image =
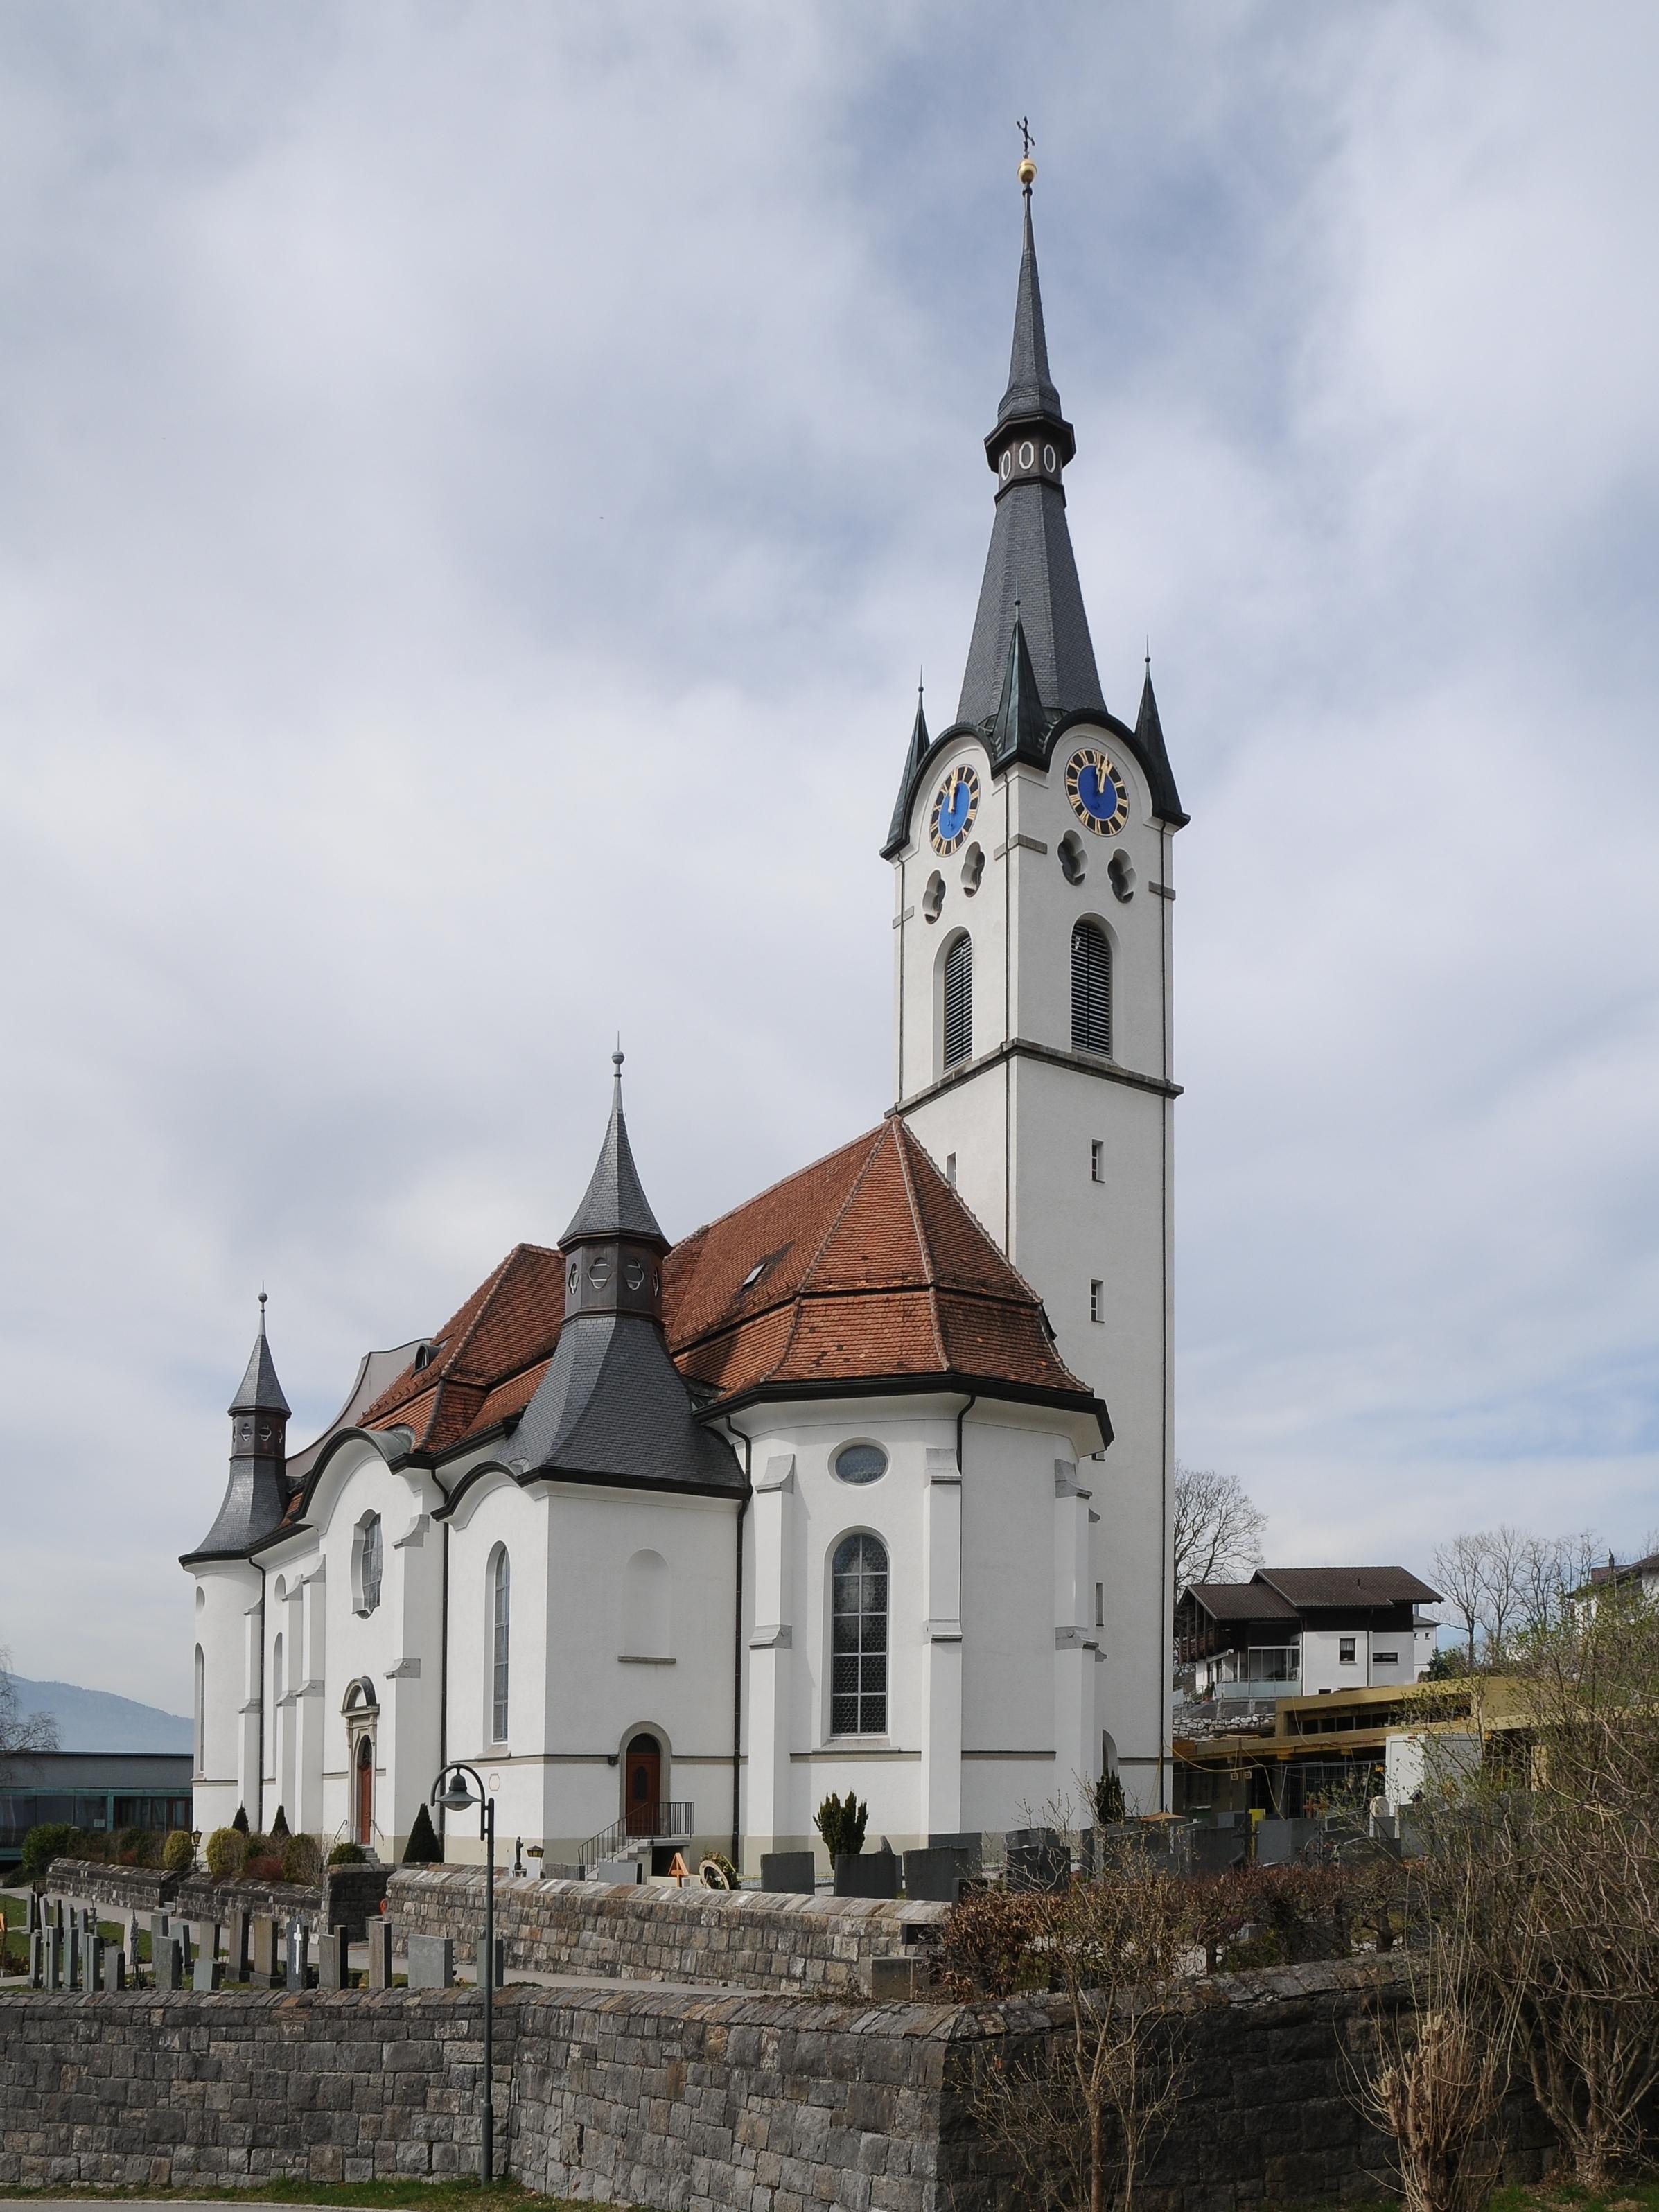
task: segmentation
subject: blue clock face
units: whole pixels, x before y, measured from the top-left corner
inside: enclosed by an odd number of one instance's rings
[[[970,767],[958,766],[947,772],[933,804],[930,823],[931,840],[936,850],[944,854],[954,852],[963,842],[975,817],[980,787],[975,773]]]
[[[1128,818],[1129,803],[1126,782],[1107,754],[1097,748],[1083,747],[1073,756],[1066,769],[1066,790],[1071,804],[1081,821],[1094,834],[1108,836],[1117,835]]]

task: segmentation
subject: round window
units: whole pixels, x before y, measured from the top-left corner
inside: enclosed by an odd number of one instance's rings
[[[646,1279],[646,1272],[643,1263],[634,1258],[627,1262],[624,1268],[624,1277],[628,1288],[637,1292],[643,1285]]]
[[[859,1443],[846,1445],[836,1454],[832,1463],[834,1474],[842,1481],[860,1485],[873,1482],[884,1474],[888,1466],[888,1455],[880,1447],[872,1443]]]
[[[592,1261],[587,1271],[588,1280],[596,1289],[601,1288],[609,1281],[611,1271],[610,1261],[602,1255]]]

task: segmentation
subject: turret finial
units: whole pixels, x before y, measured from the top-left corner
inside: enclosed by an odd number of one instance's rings
[[[1024,196],[1029,202],[1036,172],[1036,164],[1031,158],[1032,136],[1027,117],[1021,117],[1016,125],[1021,134],[1024,151],[1018,169],[1018,176]]]

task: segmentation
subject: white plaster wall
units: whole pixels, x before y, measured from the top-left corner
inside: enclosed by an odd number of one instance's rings
[[[192,1602],[192,1681],[196,1647],[204,1653],[202,1753],[192,1781],[193,1824],[204,1833],[231,1822],[244,1795],[252,1769],[252,1737],[245,1708],[257,1691],[257,1641],[251,1650],[248,1614],[259,1602],[259,1575],[243,1560],[205,1563],[194,1571]]]
[[[514,1836],[541,1844],[550,1862],[564,1862],[622,1813],[622,1753],[633,1733],[649,1729],[664,1746],[662,1796],[695,1805],[697,1838],[705,1845],[728,1847],[731,1826],[737,1503],[584,1485],[537,1484],[524,1491],[504,1472],[483,1476],[457,1506],[451,1522],[448,1755],[477,1762],[496,1793],[498,1831],[506,1854]],[[641,1551],[657,1553],[667,1567],[670,1664],[639,1664],[629,1644],[624,1595],[629,1561]],[[511,1687],[507,1742],[489,1740],[488,1567],[495,1543],[506,1543],[512,1565]],[[472,1823],[461,1820],[446,1838],[449,1858],[476,1859],[483,1850]]]
[[[750,1865],[765,1849],[818,1848],[812,1818],[824,1795],[854,1790],[870,1807],[870,1843],[884,1834],[901,1850],[938,1833],[1019,1824],[1026,1804],[1050,1797],[1057,1764],[1056,1530],[1076,1525],[1077,1501],[1056,1499],[1055,1461],[1074,1468],[1081,1424],[1042,1408],[981,1404],[963,1421],[962,1478],[956,1480],[957,1417],[963,1399],[944,1395],[765,1407],[745,1415],[757,1492],[745,1540],[745,1642],[763,1632],[768,1647],[750,1651],[745,1695],[745,1839]],[[837,1738],[830,1732],[830,1590],[832,1560],[842,1540],[859,1530],[875,1534],[889,1553],[889,1723],[884,1737]],[[873,1484],[848,1485],[831,1472],[842,1445],[878,1442],[890,1456],[887,1472]],[[754,1731],[765,1723],[775,1682],[787,1710],[781,1755],[770,1781]],[[787,1549],[775,1576],[756,1552],[772,1527],[787,1531]],[[1092,1678],[1093,1652],[1063,1655],[1074,1673]],[[787,1504],[763,1487],[788,1467]]]
[[[1418,1638],[1425,1632],[1407,1628],[1397,1630],[1304,1631],[1302,1637],[1303,1692],[1305,1695],[1335,1690],[1408,1684],[1417,1680],[1419,1664],[1425,1666],[1432,1648],[1431,1639],[1419,1663]],[[1351,1637],[1356,1655],[1352,1662],[1343,1662],[1339,1656],[1341,1642]],[[1378,1652],[1398,1654],[1393,1664],[1376,1659]]]
[[[1103,1583],[1106,1618],[1096,1702],[1098,1725],[1111,1735],[1130,1801],[1152,1807],[1167,1793],[1170,1615],[1167,1533],[1172,1437],[1172,1103],[1158,1091],[1024,1056],[983,1070],[907,1110],[906,1120],[942,1167],[954,1153],[958,1193],[1043,1297],[1066,1363],[1109,1403],[1116,1440],[1097,1475],[1091,1579]],[[1170,884],[1170,836],[1152,822],[1145,779],[1126,748],[1105,732],[1080,728],[1061,743],[1048,775],[1021,768],[994,788],[987,787],[983,750],[969,740],[939,763],[916,799],[911,846],[899,864],[897,1063],[902,1099],[937,1077],[938,945],[964,926],[975,936],[975,1057],[1012,1036],[1070,1052],[1070,933],[1085,915],[1104,926],[1114,945],[1114,1068],[1163,1080],[1170,1075],[1170,904],[1151,887]],[[1103,743],[1122,772],[1132,799],[1130,819],[1115,840],[1080,834],[1086,860],[1082,884],[1068,884],[1059,861],[1060,840],[1078,825],[1064,792],[1065,764],[1079,744]],[[981,809],[974,830],[988,854],[981,890],[969,900],[949,863],[934,856],[926,831],[933,796],[959,752],[981,769]],[[1134,877],[1131,899],[1115,899],[1107,870],[1115,851],[1126,854]],[[948,885],[938,921],[927,921],[921,893],[936,866]],[[1091,1182],[1091,1141],[1103,1142],[1106,1182]],[[1103,1282],[1103,1321],[1090,1320],[1090,1282]]]

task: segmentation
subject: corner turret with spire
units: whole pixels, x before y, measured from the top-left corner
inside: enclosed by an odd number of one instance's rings
[[[287,1503],[284,1479],[287,1425],[291,1411],[278,1380],[266,1332],[265,1312],[268,1294],[261,1289],[257,1336],[240,1383],[228,1410],[231,1422],[231,1451],[227,1489],[213,1527],[185,1563],[242,1555],[280,1523]]]

